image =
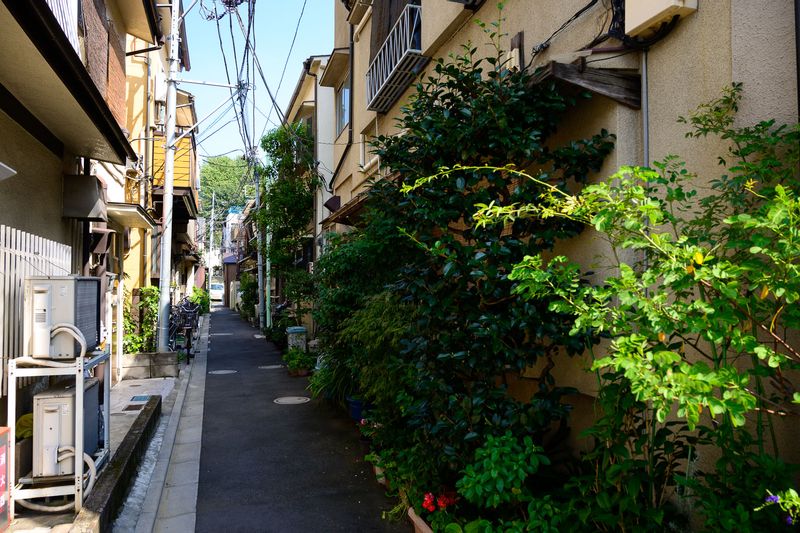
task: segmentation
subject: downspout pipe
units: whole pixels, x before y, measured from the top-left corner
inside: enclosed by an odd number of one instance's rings
[[[353,142],[354,92],[353,88],[354,84],[354,27],[350,24],[349,49],[349,81],[350,85],[349,98],[349,112],[348,139],[342,155],[339,161],[328,185],[328,190],[332,193],[334,189],[334,184],[351,148]]]
[[[797,99],[798,111],[798,119],[800,122],[800,0],[795,0],[795,40],[796,62]]]

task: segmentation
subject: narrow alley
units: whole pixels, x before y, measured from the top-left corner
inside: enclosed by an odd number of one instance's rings
[[[365,463],[356,428],[345,413],[316,400],[301,404],[277,404],[276,398],[308,397],[307,378],[290,377],[282,365],[279,351],[262,338],[233,311],[217,306],[212,314],[205,391],[196,527],[197,532],[241,531],[290,532],[355,531],[407,531],[407,523],[390,523],[380,517],[392,504],[376,481],[369,463]]]

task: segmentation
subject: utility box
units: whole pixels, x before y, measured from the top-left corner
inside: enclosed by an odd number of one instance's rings
[[[305,352],[307,347],[306,336],[307,331],[305,327],[301,326],[294,326],[286,328],[288,349],[297,348]]]
[[[625,0],[625,33],[630,36],[646,36],[654,32],[661,24],[670,22],[674,16],[683,17],[695,12],[698,7],[698,0]]]
[[[23,347],[24,355],[36,358],[65,359],[72,359],[80,355],[80,346],[71,335],[61,333],[50,339],[50,329],[61,322],[73,325],[79,329],[85,338],[88,352],[95,350],[100,340],[100,317],[101,287],[100,278],[75,276],[47,277],[26,277],[24,298],[25,302],[24,312]]]
[[[75,462],[82,464],[83,458],[71,457],[58,462],[59,448],[75,445],[74,431],[75,427],[75,386],[74,381],[60,383],[34,396],[33,465],[33,478],[39,478],[75,474]],[[96,452],[99,440],[99,381],[95,378],[84,380],[83,431],[83,451],[91,456]]]

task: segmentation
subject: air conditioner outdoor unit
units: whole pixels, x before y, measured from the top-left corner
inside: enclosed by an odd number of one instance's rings
[[[73,474],[75,470],[75,456],[58,461],[58,449],[75,445],[75,380],[60,383],[34,396],[33,465],[33,477],[38,478]],[[99,382],[95,377],[84,381],[83,430],[83,451],[92,457],[98,447],[99,441]],[[78,459],[78,464],[82,464],[82,459]]]
[[[695,12],[698,7],[698,0],[625,0],[625,33],[630,36],[644,36],[656,30],[661,24],[670,22],[674,16],[683,17]]]
[[[23,355],[48,359],[71,359],[80,355],[80,346],[71,335],[59,334],[51,339],[50,335],[52,327],[63,322],[78,327],[85,339],[87,353],[96,349],[100,341],[100,307],[101,287],[100,278],[75,276],[49,277],[26,277],[24,298]]]

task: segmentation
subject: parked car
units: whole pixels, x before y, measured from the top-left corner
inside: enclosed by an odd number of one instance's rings
[[[215,301],[220,301],[223,299],[224,289],[224,285],[221,283],[211,283],[209,293],[210,300]]]

